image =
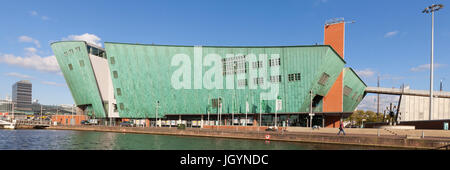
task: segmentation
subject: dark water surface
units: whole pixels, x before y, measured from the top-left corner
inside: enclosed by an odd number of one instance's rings
[[[62,130],[4,130],[0,129],[0,150],[367,150],[390,149],[393,148],[372,147],[348,145],[322,144],[303,143],[293,142],[281,142],[275,141],[267,142],[260,140],[229,139],[223,138],[190,137],[178,136],[121,133],[103,132],[78,131]]]

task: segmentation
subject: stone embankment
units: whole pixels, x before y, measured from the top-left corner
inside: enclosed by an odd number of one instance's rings
[[[180,130],[175,127],[170,128],[166,127],[127,127],[93,126],[51,126],[46,129],[67,130],[96,131],[105,132],[130,133],[165,135],[191,136],[206,137],[232,138],[241,139],[266,140],[268,134],[270,137],[270,141],[306,142],[330,144],[341,144],[352,145],[373,146],[398,148],[419,149],[435,149],[441,147],[450,145],[450,138],[444,137],[408,138],[407,136],[395,135],[384,130],[373,129],[367,132],[361,129],[361,131],[350,129],[346,129],[346,135],[336,135],[338,130],[336,129],[326,129],[312,130],[308,128],[288,128],[287,130],[271,131],[264,131],[265,127],[253,129],[245,129],[226,126],[218,127],[196,128],[187,128],[184,130]]]

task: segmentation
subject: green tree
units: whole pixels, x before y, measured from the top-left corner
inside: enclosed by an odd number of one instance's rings
[[[375,112],[368,110],[367,111],[361,110],[355,110],[353,114],[346,119],[346,121],[348,121],[352,123],[352,125],[355,125],[360,126],[362,122],[363,119],[365,119],[364,123],[365,122],[382,122],[383,120],[383,114],[379,114],[377,117],[377,114]]]

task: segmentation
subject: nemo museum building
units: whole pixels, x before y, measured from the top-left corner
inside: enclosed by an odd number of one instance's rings
[[[138,44],[104,42],[105,49],[82,41],[65,41],[52,43],[51,46],[77,107],[77,114],[83,114],[104,124],[117,124],[122,121],[144,122],[143,126],[174,126],[185,123],[188,127],[227,126],[304,126],[339,127],[342,119],[351,115],[365,95],[366,85],[351,68],[345,67],[344,52],[345,22],[337,21],[326,24],[324,28],[324,45],[276,46],[192,46],[170,45]]]

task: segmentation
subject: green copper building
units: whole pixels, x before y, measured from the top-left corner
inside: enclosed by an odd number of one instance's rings
[[[105,49],[80,41],[55,42],[51,46],[80,114],[86,114],[93,118],[117,121],[124,119],[146,119],[152,121],[156,118],[164,120],[181,120],[189,123],[202,121],[202,125],[240,125],[247,120],[247,125],[274,125],[276,113],[277,125],[308,126],[310,119],[310,112],[314,113],[312,125],[325,126],[327,117],[345,117],[351,114],[365,95],[364,90],[366,86],[351,68],[345,68],[346,63],[330,45],[298,46],[259,46],[253,47],[201,46],[149,45],[105,42]],[[323,112],[323,100],[342,71],[344,76],[343,112]]]

